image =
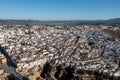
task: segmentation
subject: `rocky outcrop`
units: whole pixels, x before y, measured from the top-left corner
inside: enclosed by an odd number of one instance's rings
[[[109,74],[108,73],[104,73],[102,70],[101,72],[98,70],[93,71],[91,70],[77,69],[76,68],[75,66],[65,66],[64,64],[56,65],[58,66],[53,66],[48,63],[47,62],[44,66],[44,67],[40,75],[43,79],[48,80],[119,80],[120,78],[120,77],[109,76]]]

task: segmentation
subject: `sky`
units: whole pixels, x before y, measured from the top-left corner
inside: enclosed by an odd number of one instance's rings
[[[15,19],[38,20],[96,20],[107,19],[116,18],[120,18],[120,0],[0,0],[0,19]]]

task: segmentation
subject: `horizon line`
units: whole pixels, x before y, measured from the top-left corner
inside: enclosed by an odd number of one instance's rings
[[[23,20],[30,21],[28,20],[41,21],[91,21],[104,20],[117,19],[119,19],[120,17],[119,18],[115,18],[103,19],[64,19],[60,20],[62,19],[56,20],[58,19],[54,20],[50,19],[52,20],[49,19],[48,20],[46,19],[42,19],[44,20],[40,19],[42,20],[38,19],[11,19],[13,18],[9,19],[11,18],[5,19],[0,19],[1,20]]]

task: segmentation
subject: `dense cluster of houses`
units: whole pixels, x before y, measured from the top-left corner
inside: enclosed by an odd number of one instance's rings
[[[120,41],[116,38],[115,37],[108,34],[106,34],[101,30],[106,29],[111,27],[103,26],[95,26],[87,25],[83,25],[81,26],[53,26],[40,26],[36,28],[35,29],[36,25],[30,28],[26,28],[21,26],[13,27],[8,29],[4,27],[0,29],[0,42],[1,46],[5,48],[11,58],[17,62],[17,67],[18,65],[17,71],[24,73],[26,73],[32,68],[39,65],[43,65],[45,62],[49,62],[51,65],[64,64],[67,66],[70,65],[75,65],[77,69],[96,70],[101,70],[105,72],[112,73],[109,75],[120,76],[120,65],[119,67],[120,61]],[[119,29],[119,27],[116,28],[112,27],[115,31],[115,29]]]

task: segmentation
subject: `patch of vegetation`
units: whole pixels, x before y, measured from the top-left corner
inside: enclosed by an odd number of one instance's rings
[[[108,29],[103,29],[103,33],[104,31],[105,33],[115,37],[116,38],[120,40],[120,30],[114,30],[116,31]]]

